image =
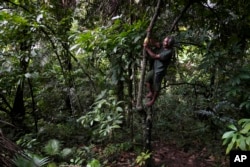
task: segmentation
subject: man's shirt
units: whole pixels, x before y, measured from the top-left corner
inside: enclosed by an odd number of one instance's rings
[[[154,60],[154,72],[157,73],[165,72],[166,70],[166,69],[170,63],[171,61],[171,59],[173,55],[173,49],[170,49],[162,48],[159,53],[160,57],[159,59]]]

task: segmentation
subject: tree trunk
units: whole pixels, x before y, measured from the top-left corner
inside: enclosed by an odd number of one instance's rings
[[[143,110],[142,102],[143,96],[142,98],[143,94],[144,82],[146,67],[147,57],[145,56],[147,56],[145,48],[143,50],[143,58],[142,62],[141,73],[139,85],[138,92],[136,108],[139,110]],[[147,30],[147,33],[146,38],[149,38],[151,34],[151,31],[153,27],[157,17],[159,13],[160,8],[161,0],[158,0],[156,10],[154,15]]]
[[[23,86],[24,82],[22,81],[18,84],[15,97],[12,109],[10,113],[11,119],[13,124],[18,127],[22,127],[23,122],[25,115],[25,110],[23,96],[23,91],[24,87]]]
[[[132,141],[134,137],[133,120],[133,71],[132,62],[129,63],[128,72],[128,82],[127,80],[128,86],[128,97],[130,102],[128,108],[127,125],[129,126],[130,130],[131,138]],[[132,57],[132,53],[130,53],[130,57]]]
[[[34,118],[35,127],[35,131],[37,134],[38,130],[38,120],[36,112],[36,106],[35,99],[33,91],[32,82],[31,84],[31,80],[32,79],[28,78],[28,83],[30,91],[30,93],[32,101],[32,114]]]
[[[71,114],[72,114],[76,111],[74,97],[76,96],[74,90],[74,81],[71,74],[72,68],[72,62],[71,58],[70,47],[68,39],[67,33],[70,29],[72,20],[70,16],[71,16],[76,6],[76,1],[74,0],[63,0],[61,1],[52,1],[53,5],[55,5],[57,10],[53,10],[55,16],[56,16],[58,23],[60,23],[56,32],[58,36],[62,38],[61,44],[62,48],[61,52],[57,56],[59,62],[62,69],[62,72],[64,76],[65,82],[65,94],[64,98],[66,111],[67,111]],[[61,20],[64,19],[63,21]]]
[[[137,102],[136,107],[138,111],[142,114],[143,123],[142,128],[143,129],[144,151],[150,153],[150,157],[147,160],[145,165],[146,167],[150,167],[153,166],[152,157],[151,150],[152,152],[151,144],[151,140],[152,122],[152,107],[144,109],[142,105],[144,82],[146,68],[147,60],[146,56],[147,56],[145,48],[143,50],[143,56],[141,73],[138,91]],[[147,30],[147,33],[146,38],[149,38],[154,24],[159,13],[160,8],[161,0],[158,0],[156,10],[154,15]]]
[[[16,92],[12,109],[10,113],[10,116],[12,120],[12,123],[16,126],[22,128],[24,127],[23,121],[25,116],[24,96],[24,87],[25,79],[24,77],[18,81],[20,82],[18,83]],[[29,63],[29,54],[32,44],[32,42],[29,35],[29,27],[23,27],[23,29],[19,32],[21,32],[23,36],[24,37],[20,39],[19,48],[21,52],[20,65],[20,66],[22,70],[22,74],[24,74],[28,71],[27,70]]]

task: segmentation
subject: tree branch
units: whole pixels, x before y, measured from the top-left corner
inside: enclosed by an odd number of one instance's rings
[[[62,69],[62,73],[64,74],[63,66],[61,61],[60,58],[59,54],[56,50],[56,45],[55,47],[54,43],[50,37],[49,33],[43,28],[41,28],[41,30],[45,35],[51,44],[55,54],[56,54],[57,58]],[[86,76],[92,84],[94,90],[96,91],[96,88],[93,80],[92,80],[90,75],[86,72],[85,71],[81,65],[76,57],[69,51],[69,54],[72,59],[73,57],[73,59],[82,70],[82,71]],[[47,24],[46,27],[54,36],[56,34],[54,30],[50,27]],[[68,51],[68,49],[64,43],[60,41],[59,41],[64,49]]]
[[[170,32],[172,32],[177,24],[178,24],[179,21],[189,8],[195,1],[189,1],[186,5],[182,10],[178,17],[177,16],[173,23],[169,31]]]
[[[136,108],[140,110],[142,109],[142,96],[143,92],[144,82],[146,67],[146,56],[147,56],[145,48],[143,50],[143,55],[142,66],[140,79],[138,92]],[[149,38],[151,34],[151,31],[153,27],[157,17],[159,15],[159,11],[161,2],[161,0],[158,0],[156,10],[147,30],[146,38]]]
[[[182,82],[178,83],[170,83],[160,89],[164,89],[170,86],[175,86],[184,85],[188,85],[192,86],[195,90],[195,94],[198,95],[198,94],[202,95],[206,98],[208,98],[211,94],[208,87],[204,84],[202,83],[191,83],[185,82]],[[202,88],[206,91],[204,92],[200,92],[199,94],[196,90],[196,87]]]
[[[191,83],[185,82],[182,82],[178,83],[172,83],[168,84],[160,89],[166,88],[170,86],[174,86],[185,85],[197,86],[205,88],[207,87],[203,84],[199,83]]]
[[[13,9],[15,8],[5,7],[1,7],[0,10],[8,10]]]
[[[6,109],[0,106],[0,111],[2,111],[8,114],[9,112],[11,112]]]
[[[62,45],[65,50],[67,50],[71,58],[73,58],[73,59],[82,70],[83,74],[84,73],[91,83],[93,88],[95,92],[97,91],[96,88],[95,84],[90,75],[86,72],[85,71],[84,69],[78,60],[68,49],[62,41],[61,43]]]
[[[0,119],[0,123],[8,125],[13,127],[16,128],[16,126],[8,122],[1,120]]]
[[[203,45],[193,42],[188,42],[180,41],[175,44],[191,45],[199,47],[203,47]]]
[[[25,6],[21,5],[15,3],[10,0],[2,0],[13,5],[21,8],[30,13],[30,12]]]

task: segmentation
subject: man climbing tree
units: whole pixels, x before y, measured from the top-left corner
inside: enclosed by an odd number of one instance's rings
[[[143,45],[146,51],[149,55],[154,61],[152,70],[150,70],[146,76],[145,81],[146,79],[146,85],[149,90],[149,92],[146,97],[150,99],[150,101],[145,105],[149,107],[153,105],[159,95],[159,94],[161,87],[161,83],[166,73],[167,68],[170,63],[172,58],[174,54],[173,46],[175,42],[174,38],[170,36],[167,36],[162,42],[162,46],[159,42],[155,42],[146,38]],[[150,46],[154,46],[160,49],[159,53],[155,53],[148,47]]]

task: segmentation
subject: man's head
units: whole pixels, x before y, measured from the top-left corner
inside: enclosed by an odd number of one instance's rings
[[[168,48],[174,47],[173,46],[175,42],[175,39],[171,36],[166,36],[168,37],[164,38],[163,43],[163,47]]]

